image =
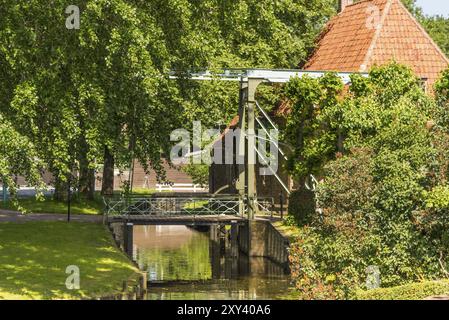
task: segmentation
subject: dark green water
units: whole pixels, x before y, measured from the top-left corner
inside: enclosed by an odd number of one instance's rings
[[[201,232],[182,226],[135,226],[134,231],[134,258],[141,270],[146,270],[150,282],[147,298],[151,300],[190,299],[198,300],[219,299],[278,299],[288,294],[290,286],[290,279],[282,267],[266,259],[260,258],[253,258],[249,259],[243,255],[236,259],[229,258],[216,244],[209,240],[209,233]]]

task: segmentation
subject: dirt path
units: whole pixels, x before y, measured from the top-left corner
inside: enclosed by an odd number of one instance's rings
[[[34,221],[67,221],[67,214],[51,214],[43,213],[23,214],[19,212],[10,210],[0,210],[0,222],[11,222],[20,223]],[[71,221],[86,222],[101,223],[103,218],[102,216],[94,215],[78,215],[71,215]]]

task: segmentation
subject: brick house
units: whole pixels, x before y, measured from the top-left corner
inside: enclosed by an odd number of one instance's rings
[[[382,65],[394,61],[410,66],[422,81],[428,92],[432,94],[432,87],[441,72],[449,66],[449,60],[434,42],[419,23],[407,9],[400,0],[364,0],[356,3],[352,0],[339,0],[339,13],[329,21],[318,38],[316,48],[304,65],[298,66],[302,69],[310,71],[367,72],[375,65]],[[236,193],[234,182],[237,177],[236,165],[217,165],[213,164],[210,171],[210,183],[209,188],[211,193],[223,189],[223,193]],[[278,200],[279,194],[284,192],[280,185],[273,176],[257,176],[257,192],[259,196],[273,197]],[[291,178],[280,169],[279,174],[286,185],[292,188],[294,184]],[[276,114],[288,115],[288,105],[282,103],[277,110]],[[229,129],[234,128],[239,120],[237,116],[230,125]],[[282,127],[282,118],[278,118],[279,126]]]

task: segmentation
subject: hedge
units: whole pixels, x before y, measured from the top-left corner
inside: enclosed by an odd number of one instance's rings
[[[361,291],[357,292],[356,299],[361,300],[421,300],[432,296],[449,294],[449,280],[442,280],[440,281],[429,281],[388,288],[382,288],[365,291]]]

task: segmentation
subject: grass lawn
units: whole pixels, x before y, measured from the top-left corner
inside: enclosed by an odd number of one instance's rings
[[[284,221],[277,221],[272,223],[275,228],[282,234],[286,237],[291,240],[294,240],[298,235],[299,237],[300,229],[300,228],[296,226],[292,226],[286,225]]]
[[[135,195],[150,195],[156,192],[156,190],[154,189],[150,189],[144,188],[134,187],[132,191],[132,194]]]
[[[63,201],[57,201],[50,197],[45,197],[45,199],[41,201],[38,200],[34,197],[27,198],[23,198],[18,200],[19,204],[28,212],[33,213],[56,213],[67,214],[67,202]],[[101,214],[103,209],[103,204],[100,198],[93,200],[82,200],[74,199],[71,203],[71,214]],[[18,210],[18,208],[13,205],[12,201],[9,201],[5,204],[0,201],[0,208],[10,210]]]
[[[121,251],[115,247],[111,236],[104,225],[91,223],[41,222],[29,222],[27,223],[0,223],[0,299],[70,299],[89,298],[118,293],[122,287],[123,281],[129,279],[137,280],[138,272]],[[70,290],[66,288],[65,283],[67,277],[66,268],[71,265],[78,266],[80,271],[80,290]]]
[[[23,207],[27,212],[34,213],[54,213],[67,214],[67,201],[56,201],[50,196],[46,196],[43,201],[38,201],[35,197],[23,198],[19,199],[19,205]],[[94,200],[79,199],[75,198],[71,200],[71,214],[90,214],[94,215],[103,213],[104,204],[101,196],[99,192],[96,191]],[[135,188],[133,191],[133,196],[141,196],[150,195],[156,191],[153,189]],[[15,210],[19,209],[13,205],[12,201],[9,201],[5,204],[0,200],[0,209]],[[121,191],[114,191],[115,195],[119,196]]]

